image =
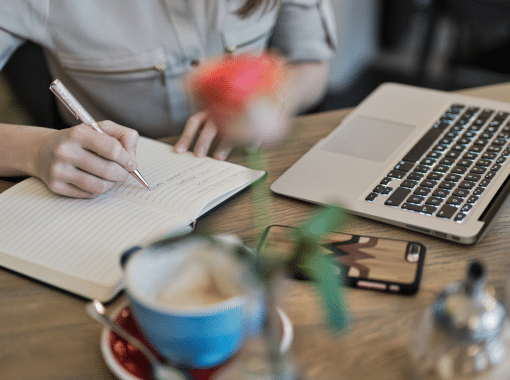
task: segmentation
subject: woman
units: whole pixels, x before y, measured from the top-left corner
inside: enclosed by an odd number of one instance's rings
[[[115,0],[59,1],[49,0],[2,0],[0,15],[0,69],[4,66],[11,54],[28,39],[42,46],[51,75],[61,80],[99,123],[106,133],[101,135],[82,124],[61,131],[38,127],[0,124],[0,176],[31,175],[41,179],[55,192],[66,196],[90,198],[111,188],[116,181],[124,181],[136,166],[135,152],[139,134],[155,138],[183,133],[175,148],[180,152],[188,150],[196,139],[193,149],[197,156],[206,155],[215,137],[220,141],[213,155],[216,159],[226,159],[233,146],[225,141],[205,113],[193,111],[184,89],[184,78],[209,58],[224,54],[260,53],[272,49],[285,57],[290,74],[282,97],[286,114],[291,115],[301,111],[317,102],[325,91],[328,72],[327,60],[332,56],[335,46],[335,32],[329,0],[174,0],[159,1]],[[63,107],[60,113],[69,126],[77,123]]]

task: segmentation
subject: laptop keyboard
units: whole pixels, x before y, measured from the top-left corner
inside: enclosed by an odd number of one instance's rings
[[[401,208],[407,210],[454,221],[460,223],[466,218],[492,180],[505,163],[510,153],[510,123],[507,119],[510,113],[458,104],[453,104],[432,127],[370,193],[364,200],[371,202],[382,197],[384,205]]]

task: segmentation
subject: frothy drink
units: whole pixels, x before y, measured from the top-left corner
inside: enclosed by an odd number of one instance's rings
[[[233,297],[243,295],[239,284],[241,283],[242,265],[234,258],[214,250],[209,251],[194,252],[186,257],[178,267],[170,273],[156,293],[156,303],[174,308],[183,309],[198,308],[223,302]]]

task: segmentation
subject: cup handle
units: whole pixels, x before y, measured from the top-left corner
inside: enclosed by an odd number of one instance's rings
[[[131,248],[130,248],[121,254],[120,259],[120,264],[122,268],[123,269],[124,269],[127,262],[132,255],[139,250],[143,248],[139,246],[135,246]]]

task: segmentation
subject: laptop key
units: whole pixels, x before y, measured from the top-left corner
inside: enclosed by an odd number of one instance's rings
[[[481,174],[485,173],[486,169],[486,168],[479,166],[473,166],[470,170],[471,173],[477,174]]]
[[[479,159],[476,163],[477,166],[485,167],[489,166],[492,162],[491,160],[483,159]]]
[[[472,204],[476,203],[476,202],[479,198],[478,196],[472,195],[467,199],[467,203]]]
[[[453,196],[457,197],[466,198],[469,194],[469,190],[463,189],[455,189],[452,194]]]
[[[440,165],[451,165],[455,163],[456,159],[457,158],[443,157],[439,162]]]
[[[405,156],[403,159],[405,161],[414,162],[418,162],[422,157],[429,149],[435,142],[438,137],[443,133],[443,129],[439,128],[431,128],[411,149]]]
[[[455,206],[460,206],[462,204],[463,200],[463,199],[458,197],[452,196],[451,196],[446,200],[446,204],[452,205]]]
[[[421,187],[419,187],[414,190],[413,194],[422,196],[426,196],[430,193],[431,189],[429,188]]]
[[[396,170],[407,172],[409,172],[414,166],[414,164],[409,162],[402,161],[393,168]]]
[[[404,209],[422,213],[429,214],[433,214],[436,210],[437,208],[433,206],[427,205],[419,205],[408,203],[407,202],[403,204],[401,208]]]
[[[420,165],[429,166],[435,165],[436,159],[425,157],[420,163]]]
[[[455,187],[455,183],[447,181],[442,181],[438,186],[438,188],[449,190],[451,190]]]
[[[475,188],[472,194],[478,196],[482,194],[484,190],[484,188],[480,187],[476,187],[478,188]]]
[[[501,151],[502,147],[498,145],[492,145],[487,148],[488,153],[489,152],[498,153]]]
[[[424,165],[417,165],[414,171],[420,173],[426,173],[431,169],[428,166]]]
[[[464,159],[475,160],[478,156],[478,154],[471,152],[467,152],[462,156]]]
[[[478,153],[482,152],[484,148],[483,146],[474,145],[470,147],[469,146],[468,151],[476,153]]]
[[[412,194],[407,198],[406,202],[416,204],[421,204],[425,198],[422,196],[420,196]]]
[[[432,195],[436,197],[444,198],[449,195],[449,191],[445,189],[440,189],[438,188],[437,190],[436,188],[432,194]]]
[[[439,210],[436,215],[438,217],[444,218],[446,219],[450,219],[455,213],[458,210],[457,207],[452,206],[447,204],[444,204]]]
[[[467,173],[464,178],[465,180],[470,181],[477,182],[481,179],[481,175],[480,174],[468,173]]]
[[[479,184],[480,187],[487,187],[490,183],[490,179],[486,179],[486,178],[482,180]]]
[[[501,169],[501,165],[499,164],[495,164],[489,169],[494,172],[495,172]]]
[[[376,199],[378,195],[377,193],[371,192],[365,199],[366,201],[370,201],[370,202]]]
[[[462,175],[463,174],[467,171],[468,168],[461,166],[456,166],[451,169],[451,173],[458,174]]]
[[[425,203],[426,204],[434,206],[440,206],[444,199],[432,196],[428,198]]]
[[[421,180],[423,178],[423,174],[421,173],[415,172],[411,172],[407,177],[407,179],[417,181]]]
[[[387,177],[398,179],[402,179],[405,177],[406,173],[406,172],[398,170],[393,170],[389,173],[388,172]]]
[[[466,216],[466,214],[461,212],[460,212],[455,216],[454,220],[457,222],[459,222],[463,220]]]
[[[457,174],[449,173],[444,179],[447,181],[451,182],[455,182],[459,181],[462,177],[461,175]]]
[[[413,188],[417,185],[417,181],[414,181],[407,179],[401,182],[400,186],[407,188]]]
[[[496,158],[497,156],[497,154],[492,152],[485,152],[482,156],[483,159],[491,160]]]
[[[390,196],[385,202],[384,204],[386,205],[393,206],[399,206],[407,197],[410,194],[411,190],[406,188],[400,187],[398,187]]]
[[[475,187],[476,183],[471,181],[470,181],[465,180],[460,183],[459,183],[458,187],[462,189],[470,190]]]
[[[420,183],[421,188],[422,187],[429,188],[434,188],[436,186],[437,182],[437,181],[426,179]]]
[[[445,173],[449,170],[449,166],[445,165],[436,165],[433,169],[433,171],[444,173]]]
[[[438,180],[442,179],[443,176],[444,175],[438,172],[430,172],[427,176],[426,178],[432,180],[438,181]]]
[[[472,208],[473,207],[472,204],[466,204],[461,207],[461,212],[466,213],[468,213]]]

